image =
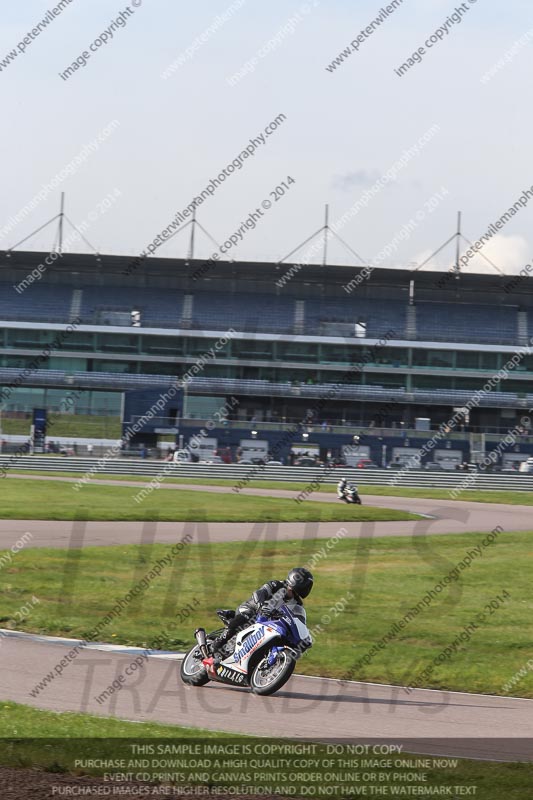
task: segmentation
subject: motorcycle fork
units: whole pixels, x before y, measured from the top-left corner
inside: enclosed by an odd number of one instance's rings
[[[270,650],[267,656],[267,664],[270,668],[276,662],[277,654],[285,649],[284,647],[274,646]]]

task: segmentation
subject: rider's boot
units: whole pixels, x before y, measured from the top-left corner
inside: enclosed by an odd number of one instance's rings
[[[240,612],[233,615],[233,617],[229,620],[225,629],[220,635],[211,642],[211,651],[215,659],[219,661],[224,657],[221,651],[229,640],[233,638],[237,633],[249,624],[251,616],[252,615]]]
[[[214,639],[211,643],[211,652],[214,659],[215,663],[219,663],[223,657],[222,651],[224,647],[228,640],[227,629],[219,636]]]

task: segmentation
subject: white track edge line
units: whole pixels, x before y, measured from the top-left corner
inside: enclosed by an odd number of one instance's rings
[[[310,675],[303,675],[296,673],[295,677],[307,679],[333,682],[339,684],[355,684],[388,688],[405,689],[410,688],[414,691],[434,692],[467,696],[533,702],[533,698],[528,698],[506,695],[500,695],[465,692],[455,690],[435,689],[420,687],[407,687],[395,684],[386,684],[367,681],[348,680]],[[66,643],[74,645],[81,644],[83,640],[49,636],[8,629],[0,629],[0,637],[7,634],[7,637],[28,639],[38,642],[52,644]],[[84,648],[120,654],[122,648],[127,649],[132,655],[136,652],[143,652],[148,648],[132,647],[110,643],[87,643]],[[149,652],[149,657],[162,658],[181,660],[187,653],[158,651]]]

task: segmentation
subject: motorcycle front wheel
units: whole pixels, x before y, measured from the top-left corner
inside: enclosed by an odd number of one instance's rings
[[[202,663],[202,657],[197,644],[185,655],[182,661],[180,671],[181,680],[185,683],[194,686],[204,686],[209,680],[205,667]]]
[[[251,674],[250,685],[252,692],[258,695],[270,695],[277,691],[290,679],[295,667],[295,660],[284,650],[280,650],[277,654],[274,664],[268,666],[267,655],[258,663]]]

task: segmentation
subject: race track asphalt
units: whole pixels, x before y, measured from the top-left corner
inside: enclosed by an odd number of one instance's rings
[[[157,522],[154,541],[161,543],[173,543],[188,531],[199,541],[243,541],[256,538],[284,541],[309,536],[328,539],[343,526],[350,538],[386,536],[415,536],[490,531],[499,525],[504,531],[533,530],[533,507],[527,506],[373,495],[363,495],[363,502],[370,506],[406,511],[422,515],[420,520],[410,521],[360,522],[348,522],[300,523],[217,523]],[[128,522],[90,521],[76,524],[70,521],[22,520],[0,520],[0,549],[8,549],[26,532],[32,533],[31,547],[67,547],[117,545],[141,542],[146,522]],[[232,487],[165,484],[165,488],[178,492],[183,489],[213,493],[228,493]],[[288,498],[295,497],[295,491],[253,488],[244,490],[242,494]],[[136,487],[146,485],[142,482],[100,480],[93,483]],[[335,495],[314,494],[308,500],[338,503]],[[35,480],[59,480],[40,476],[30,476]],[[346,504],[347,516],[353,510]],[[62,478],[70,482],[76,479]]]
[[[293,676],[287,686],[272,697],[258,697],[246,690],[211,683],[201,688],[186,687],[179,678],[179,660],[150,657],[146,666],[117,693],[101,703],[96,699],[131,662],[135,656],[95,651],[83,652],[34,699],[29,693],[63,656],[66,648],[56,645],[9,637],[2,642],[2,695],[10,700],[56,711],[81,711],[139,721],[159,722],[240,733],[323,741],[370,738],[402,741],[406,752],[497,760],[533,760],[533,700],[415,689],[410,693],[399,687],[298,676]]]

